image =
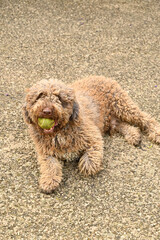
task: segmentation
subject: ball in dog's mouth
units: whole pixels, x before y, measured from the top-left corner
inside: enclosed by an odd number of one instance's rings
[[[56,123],[53,119],[45,118],[38,118],[38,124],[43,130],[44,128],[44,132],[46,133],[50,133],[53,132],[54,128],[57,124]]]

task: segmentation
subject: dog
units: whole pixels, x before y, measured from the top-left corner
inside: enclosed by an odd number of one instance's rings
[[[141,141],[141,131],[147,134],[150,140],[156,143],[160,144],[160,124],[148,114],[142,111],[138,107],[116,81],[111,79],[107,79],[102,76],[92,76],[67,85],[61,81],[53,79],[39,81],[30,88],[27,92],[23,109],[24,113],[24,119],[28,126],[30,134],[34,142],[38,157],[38,162],[40,166],[40,177],[39,182],[41,190],[46,193],[52,193],[59,185],[62,179],[62,160],[70,160],[79,159],[78,164],[79,171],[86,176],[97,174],[102,169],[103,153],[103,135],[108,132],[112,135],[115,132],[120,132],[128,142],[133,145],[138,145]],[[55,125],[49,129],[44,129],[39,126],[38,122],[38,118],[54,119]]]

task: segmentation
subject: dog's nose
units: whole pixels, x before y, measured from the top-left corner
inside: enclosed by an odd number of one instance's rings
[[[52,111],[51,110],[50,108],[44,108],[43,111],[44,114],[50,115]]]

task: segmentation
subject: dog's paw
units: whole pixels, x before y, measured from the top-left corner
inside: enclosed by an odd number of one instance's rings
[[[141,134],[139,129],[131,126],[130,127],[128,130],[128,131],[124,136],[127,142],[132,145],[137,146],[141,143]]]
[[[158,144],[160,144],[160,127],[157,127],[153,128],[150,132],[149,130],[148,136],[150,140]]]
[[[40,178],[39,183],[41,191],[48,194],[51,193],[59,186],[61,179],[54,177],[56,178],[52,178],[51,176],[42,175]]]
[[[79,165],[78,165],[80,173],[81,173],[85,176],[94,175],[102,169],[101,166],[101,161],[97,159],[94,160],[89,157],[87,153],[86,153],[80,158],[79,163]]]

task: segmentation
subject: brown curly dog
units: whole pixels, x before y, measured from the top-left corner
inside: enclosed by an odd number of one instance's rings
[[[78,166],[81,173],[85,175],[93,175],[100,171],[102,167],[103,153],[103,134],[109,131],[112,133],[117,132],[121,133],[130,144],[137,145],[140,143],[141,139],[140,129],[148,135],[149,139],[160,144],[160,124],[146,113],[141,111],[138,107],[116,81],[99,76],[93,76],[91,77],[77,81],[73,84],[67,85],[60,81],[51,79],[49,80],[43,80],[37,83],[30,88],[26,96],[26,102],[24,108],[24,118],[29,127],[30,134],[35,144],[38,157],[38,161],[40,165],[40,188],[47,193],[51,193],[60,184],[62,177],[62,171],[61,160],[79,158]],[[38,124],[38,118],[45,118],[54,119],[55,125],[49,129],[42,129]]]

